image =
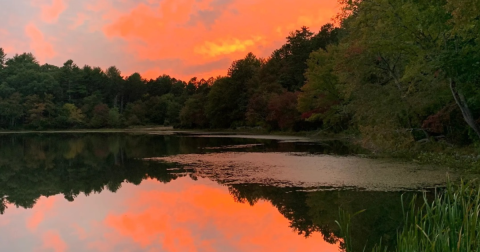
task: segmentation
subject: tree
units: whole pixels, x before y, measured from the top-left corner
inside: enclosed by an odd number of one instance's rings
[[[315,122],[321,122],[325,128],[333,128],[339,131],[346,129],[346,125],[344,125],[350,118],[349,113],[344,110],[345,106],[348,102],[341,91],[340,81],[335,71],[336,63],[336,58],[340,57],[337,52],[338,50],[337,46],[333,45],[326,50],[321,49],[312,53],[307,63],[308,67],[305,74],[306,80],[306,84],[302,87],[302,91],[299,95],[298,102],[298,109],[302,114],[302,118],[308,121]]]
[[[12,128],[16,126],[19,119],[23,117],[24,113],[23,106],[22,107],[23,98],[20,93],[16,92],[11,95],[7,98],[4,99],[0,98],[0,114],[2,125]]]
[[[124,83],[124,93],[122,96],[122,100],[125,104],[127,103],[134,102],[138,100],[142,97],[146,90],[146,85],[140,74],[136,73],[135,73],[128,77],[127,77]]]
[[[64,63],[64,65],[60,68],[59,75],[57,78],[60,83],[61,90],[65,92],[60,93],[60,100],[65,101],[78,105],[81,98],[85,97],[87,93],[87,87],[81,83],[82,74],[80,68],[75,64],[74,64],[72,60],[69,60]]]
[[[374,138],[390,144],[396,148],[403,148],[406,144],[411,143],[414,135],[410,132],[420,131],[425,138],[429,134],[422,128],[422,122],[430,115],[435,113],[451,102],[452,96],[448,94],[448,85],[441,59],[442,52],[440,44],[446,42],[444,38],[449,29],[449,14],[445,10],[445,1],[413,1],[371,0],[373,1],[349,1],[345,9],[352,14],[341,21],[344,31],[340,44],[336,48],[337,54],[333,61],[333,72],[338,78],[337,88],[349,105],[347,110],[352,112],[354,120],[365,139]]]
[[[324,49],[328,44],[336,43],[338,34],[338,28],[334,28],[333,24],[327,24],[323,26],[318,34],[311,32],[309,28],[304,26],[290,34],[287,38],[287,43],[280,48],[274,51],[272,55],[271,60],[279,62],[279,67],[277,81],[285,88],[290,91],[297,91],[303,86],[305,81],[304,72],[307,67],[306,62],[311,52],[321,48]]]
[[[220,78],[214,82],[208,95],[205,111],[212,127],[221,128],[244,124],[245,120],[245,116],[249,99],[249,91],[254,84],[254,78],[258,73],[262,65],[262,60],[258,59],[254,54],[250,53],[244,58],[233,62],[228,71],[228,77]]]
[[[125,81],[121,75],[121,71],[113,65],[106,70],[106,75],[108,79],[107,85],[104,85],[102,93],[105,98],[105,100],[112,104],[113,107],[119,107],[121,112],[123,112],[124,106],[125,85]]]
[[[48,128],[51,123],[53,118],[55,115],[55,106],[53,102],[53,95],[47,94],[42,97],[35,95],[31,95],[26,97],[24,106],[26,111],[26,118],[28,125],[35,128],[40,129]]]
[[[109,110],[108,119],[108,125],[111,127],[118,127],[121,125],[120,114],[118,108],[112,108]]]
[[[241,117],[241,111],[234,114],[235,111],[239,111],[238,105],[236,103],[238,96],[234,88],[234,84],[231,78],[226,77],[216,80],[207,98],[207,104],[206,102],[205,112],[210,123],[211,127],[218,128],[226,128],[230,127],[237,117]]]
[[[152,96],[161,96],[170,92],[173,84],[173,81],[171,77],[167,75],[163,75],[159,77],[154,81],[152,80],[147,83],[147,92]]]
[[[126,125],[131,126],[136,125],[140,125],[145,124],[146,120],[145,121],[147,112],[145,105],[142,101],[137,101],[133,103],[128,103],[126,106],[124,115],[126,120]]]
[[[295,124],[300,118],[299,113],[297,109],[297,94],[290,92],[283,92],[285,93],[273,95],[268,104],[268,114],[266,120],[271,124],[273,128],[278,128],[282,130],[292,130]]]
[[[67,121],[70,125],[77,126],[81,126],[84,124],[85,116],[82,111],[82,110],[78,108],[73,104],[71,104],[67,103],[63,105],[63,110],[66,111],[67,117],[68,118]]]
[[[3,49],[4,48],[0,48],[0,69],[1,71],[4,67],[5,62],[6,58],[6,55]]]
[[[166,109],[164,125],[178,125],[180,121],[179,119],[181,110],[183,105],[178,99],[177,97],[170,93],[171,94],[167,94],[160,97],[160,101]]]
[[[190,97],[186,102],[180,113],[180,123],[183,127],[194,128],[205,128],[208,124],[208,119],[205,113],[205,105],[207,100],[207,96],[201,93],[200,94],[196,94]]]
[[[95,106],[93,112],[93,117],[90,122],[90,126],[96,128],[101,128],[107,126],[109,121],[109,109],[107,105],[102,103]]]

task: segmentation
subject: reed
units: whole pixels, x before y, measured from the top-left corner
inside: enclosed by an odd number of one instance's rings
[[[426,193],[423,194],[423,204],[419,207],[415,198],[408,204],[408,208],[403,210],[405,223],[403,227],[397,235],[397,248],[386,248],[379,244],[373,248],[373,252],[389,251],[406,252],[469,252],[480,251],[480,187],[473,181],[467,183],[463,182],[456,185],[450,182],[445,189],[437,190],[433,199],[428,199]],[[341,211],[340,213],[341,217],[338,223],[343,232],[346,252],[360,251],[364,251],[364,248],[352,248],[350,244],[349,230],[344,229],[349,225],[341,222],[349,221],[349,218],[345,218],[346,214]]]

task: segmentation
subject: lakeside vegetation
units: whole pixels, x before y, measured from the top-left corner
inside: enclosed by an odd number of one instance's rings
[[[411,201],[409,209],[403,210],[404,226],[398,230],[396,237],[397,242],[395,247],[388,247],[380,241],[371,251],[373,252],[392,251],[404,252],[421,251],[425,252],[462,251],[469,252],[480,251],[480,188],[477,182],[473,181],[467,183],[463,182],[456,184],[449,183],[446,188],[436,192],[433,199],[429,199],[425,193],[423,196],[423,204],[419,206],[415,195]],[[361,251],[358,246],[352,245],[350,221],[363,213],[359,212],[352,215],[344,211],[340,211],[340,218],[337,222],[345,239],[345,248],[346,252]],[[367,251],[365,246],[363,251]]]
[[[326,134],[352,134],[358,136],[360,144],[376,153],[385,152],[403,156],[423,162],[433,159],[427,151],[433,151],[446,158],[446,163],[467,162],[476,168],[480,162],[478,154],[480,111],[480,21],[476,10],[480,9],[480,1],[372,0],[339,0],[342,9],[335,20],[336,24],[326,24],[317,33],[304,26],[288,35],[286,43],[266,58],[260,58],[251,53],[231,64],[227,75],[202,79],[196,77],[183,81],[167,75],[147,80],[137,73],[124,77],[116,66],[104,70],[98,67],[78,66],[70,59],[60,67],[47,64],[40,65],[32,54],[26,53],[9,57],[0,48],[0,129],[20,130],[121,128],[143,125],[169,125],[186,128],[258,128],[270,131],[320,131]]]

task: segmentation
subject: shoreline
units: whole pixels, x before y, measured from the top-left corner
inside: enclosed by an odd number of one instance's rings
[[[113,128],[97,129],[75,129],[41,130],[0,130],[0,135],[17,134],[50,134],[73,133],[143,133],[147,134],[164,133],[169,133],[181,135],[204,136],[220,137],[225,136],[250,138],[255,137],[282,140],[293,140],[298,139],[316,141],[345,140],[355,138],[351,136],[346,136],[318,135],[316,131],[290,132],[283,132],[279,131],[269,132],[263,130],[225,129],[176,129],[172,126],[144,126],[146,127],[141,127],[118,129]]]
[[[235,138],[245,138],[271,140],[276,140],[280,142],[299,142],[310,143],[330,141],[338,141],[347,142],[365,151],[361,156],[372,159],[391,159],[423,165],[433,165],[461,170],[469,173],[480,174],[479,156],[475,157],[474,149],[470,148],[454,148],[436,150],[434,149],[426,149],[420,152],[417,145],[416,150],[403,150],[391,152],[387,151],[377,151],[362,147],[355,135],[329,135],[321,134],[317,131],[291,132],[267,132],[263,130],[253,129],[176,129],[171,126],[167,127],[163,126],[145,126],[139,127],[119,129],[80,129],[58,130],[22,130],[0,131],[0,135],[42,134],[113,134],[117,133],[132,134],[159,135],[172,135],[198,137],[211,137],[220,138],[224,137]]]

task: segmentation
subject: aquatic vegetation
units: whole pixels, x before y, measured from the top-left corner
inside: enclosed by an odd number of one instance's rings
[[[372,251],[376,252],[383,251],[413,252],[428,251],[434,252],[459,251],[465,252],[476,251],[480,251],[480,188],[477,183],[473,181],[466,183],[462,181],[458,184],[449,183],[445,189],[437,190],[433,199],[429,198],[426,193],[423,196],[423,205],[418,206],[414,197],[409,205],[409,209],[404,209],[404,226],[399,231],[397,237],[397,244],[396,248],[389,248],[381,245],[381,241]],[[358,251],[358,248],[354,248],[349,244],[351,240],[349,236],[349,225],[348,223],[353,216],[340,210],[340,218],[337,223],[341,227],[344,237],[346,252]]]

